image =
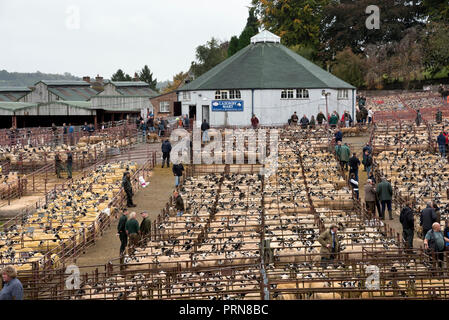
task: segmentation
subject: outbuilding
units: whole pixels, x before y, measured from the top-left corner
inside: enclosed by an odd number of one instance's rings
[[[264,31],[251,38],[251,44],[193,81],[178,89],[178,100],[182,105],[182,114],[188,114],[199,123],[204,119],[208,120],[211,126],[249,126],[252,113],[258,117],[261,125],[282,125],[287,123],[294,111],[300,118],[305,114],[309,119],[312,115],[316,116],[319,111],[331,113],[336,110],[340,115],[347,109],[355,117],[355,106],[356,88],[321,68],[284,46],[280,42],[281,38],[268,31]]]

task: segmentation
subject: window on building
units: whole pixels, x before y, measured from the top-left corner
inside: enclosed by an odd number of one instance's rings
[[[294,97],[294,90],[292,89],[286,89],[281,91],[281,99],[293,99]]]
[[[166,101],[162,101],[164,102],[160,102],[160,108],[159,112],[164,113],[169,113],[170,111],[170,102]]]
[[[216,100],[237,99],[241,99],[241,94],[240,90],[217,90],[215,93],[215,98]]]
[[[241,94],[240,90],[230,90],[229,93],[229,99],[241,99]]]
[[[348,90],[346,89],[339,89],[338,92],[338,99],[348,99]]]
[[[309,91],[306,89],[297,89],[296,92],[296,98],[299,99],[309,99]]]
[[[186,91],[184,91],[183,94],[183,100],[186,101],[190,101],[191,99],[191,97],[190,92]]]

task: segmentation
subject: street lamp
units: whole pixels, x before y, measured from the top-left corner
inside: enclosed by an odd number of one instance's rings
[[[329,115],[328,110],[328,96],[332,95],[331,94],[331,92],[326,92],[326,90],[322,90],[322,96],[325,97],[326,101],[326,117],[330,116]]]

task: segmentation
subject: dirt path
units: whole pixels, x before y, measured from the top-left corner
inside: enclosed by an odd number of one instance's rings
[[[357,152],[357,156],[361,162],[363,158],[363,154],[362,150],[364,146],[369,140],[369,134],[364,135],[356,137],[351,137],[343,138],[343,143],[347,143],[350,147],[351,153],[351,157],[353,152]],[[386,209],[385,215],[386,219],[385,222],[389,227],[394,229],[396,233],[400,233],[402,238],[402,226],[399,221],[399,217],[401,208],[397,207],[396,205],[392,204],[393,208],[393,220],[389,220],[388,215],[388,210]],[[361,165],[359,169],[359,195],[362,203],[364,203],[364,186],[367,180],[367,173],[363,169],[363,165]],[[415,233],[414,242],[414,247],[416,248],[422,246],[423,242],[422,240],[418,238]]]
[[[174,179],[171,169],[158,167],[152,171],[150,178],[150,185],[136,193],[133,200],[137,207],[132,209],[136,212],[140,223],[141,217],[139,213],[145,210],[149,213],[149,217],[153,221],[165,206],[174,189]],[[84,255],[82,255],[73,261],[77,266],[89,266],[107,263],[110,259],[118,258],[119,254],[120,241],[117,235],[117,221],[113,221],[111,227],[106,230],[101,238],[99,238],[95,245],[89,248]],[[83,272],[91,270],[85,269]]]

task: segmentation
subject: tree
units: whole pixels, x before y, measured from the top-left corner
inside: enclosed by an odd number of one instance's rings
[[[288,46],[299,45],[297,44],[317,47],[319,45],[320,29],[324,9],[331,0],[280,0],[276,1],[264,0],[253,0],[252,2],[257,14],[260,18],[263,25],[266,29],[281,36],[283,43]]]
[[[182,72],[181,70],[181,72],[173,76],[173,81],[168,84],[170,85],[166,86],[162,91],[162,94],[168,93],[176,90],[183,85],[185,81],[188,77],[189,76],[188,72]]]
[[[323,67],[323,64],[319,57],[319,53],[317,49],[313,46],[307,45],[296,45],[290,47],[291,50],[300,55],[306,59],[318,65],[318,66]]]
[[[230,41],[229,44],[228,53],[228,57],[230,57],[235,54],[235,53],[239,51],[239,38],[236,36],[232,36]]]
[[[235,35],[231,38],[228,51],[228,57],[232,56],[235,53],[249,45],[252,37],[258,34],[259,26],[259,22],[255,14],[255,8],[250,8],[246,26],[238,38]]]
[[[436,0],[423,0],[422,3],[424,9],[426,14],[427,14],[432,22],[437,22],[439,21],[444,23],[444,21],[448,21],[449,19],[449,3],[448,1]]]
[[[229,43],[227,42],[221,42],[214,38],[213,38],[205,44],[197,47],[196,50],[196,61],[192,62],[191,69],[195,77],[199,77],[200,76],[214,67],[223,61],[227,58],[227,54]]]
[[[394,52],[394,56],[390,60],[392,66],[390,75],[398,79],[402,79],[404,83],[404,88],[408,90],[410,80],[419,78],[421,76],[423,69],[422,45],[419,41],[419,31],[415,28],[411,28],[406,31],[404,37],[398,42],[392,44]]]
[[[430,73],[433,78],[436,74],[440,71],[446,67],[449,67],[449,26],[443,22],[439,23],[432,22],[428,24],[424,30],[422,31],[421,38],[423,38],[423,59],[424,65]]]
[[[343,50],[337,53],[335,61],[332,68],[332,73],[336,76],[349,83],[356,87],[361,87],[364,83],[364,68],[365,62],[361,55],[354,54],[354,52],[348,47]]]
[[[157,80],[155,77],[153,80],[153,73],[152,73],[147,65],[145,65],[139,73],[138,75],[140,80],[149,84],[150,88],[156,91],[157,91],[156,84],[157,86]]]
[[[118,69],[116,73],[114,73],[111,77],[111,81],[132,81],[132,79],[130,75],[124,73],[123,71],[124,70]]]
[[[321,38],[322,50],[326,53],[325,60],[333,60],[337,52],[344,50],[344,48],[349,47],[357,54],[362,53],[367,46],[371,44],[385,44],[393,42],[399,42],[403,37],[405,30],[415,27],[420,27],[423,23],[423,17],[422,8],[419,2],[413,1],[383,0],[378,0],[375,4],[380,8],[380,29],[368,29],[365,22],[368,17],[365,11],[368,6],[374,4],[372,0],[334,0],[326,7],[321,24]]]

